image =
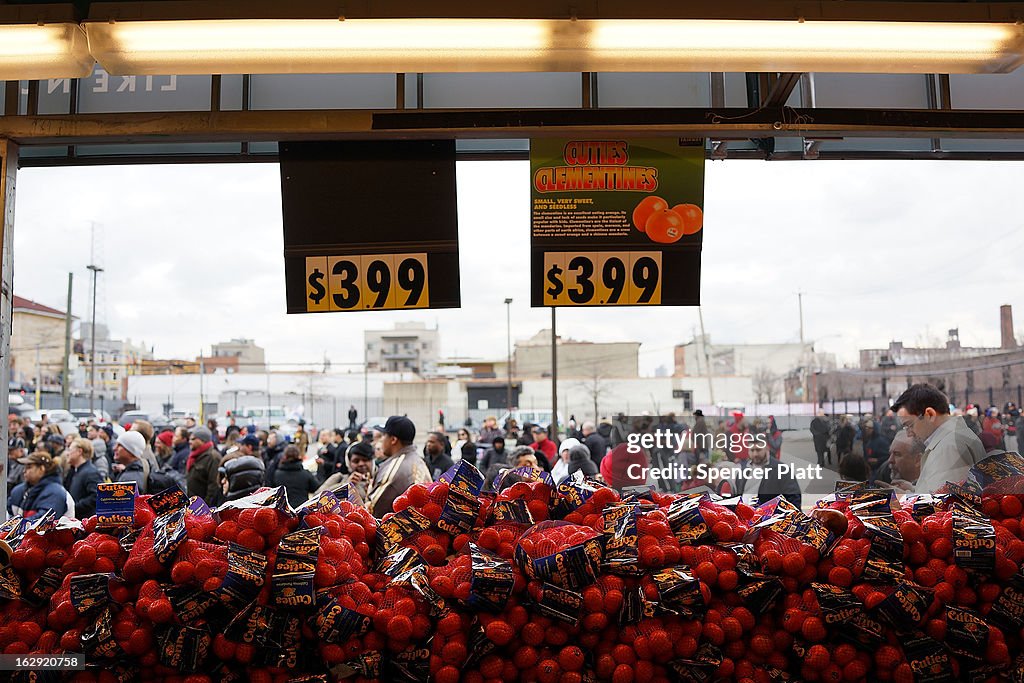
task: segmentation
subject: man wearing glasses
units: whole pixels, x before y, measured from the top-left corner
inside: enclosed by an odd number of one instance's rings
[[[949,398],[933,386],[921,383],[913,385],[898,398],[892,407],[908,436],[924,441],[925,449],[921,463],[921,471],[914,491],[920,493],[934,493],[948,482],[962,481],[971,467],[985,458],[984,446],[962,417],[950,415]]]

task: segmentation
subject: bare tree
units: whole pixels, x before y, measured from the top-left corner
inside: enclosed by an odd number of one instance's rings
[[[588,378],[580,384],[584,392],[590,399],[593,405],[593,420],[595,424],[600,420],[599,405],[601,397],[607,394],[611,387],[604,380],[599,368],[596,364],[591,366]]]
[[[767,367],[761,366],[756,369],[752,377],[753,388],[757,403],[761,404],[766,403],[773,403],[778,390],[779,377],[770,371]]]

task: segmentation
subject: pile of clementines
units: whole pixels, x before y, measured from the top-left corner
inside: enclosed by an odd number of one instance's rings
[[[756,508],[703,493],[666,495],[644,489],[617,492],[577,474],[560,485],[528,468],[505,473],[493,494],[481,494],[482,477],[470,464],[460,463],[436,483],[414,486],[395,501],[395,512],[375,521],[347,489],[326,493],[295,510],[280,489],[265,489],[215,510],[173,491],[135,498],[134,523],[114,525],[101,515],[81,522],[47,517],[9,521],[0,530],[12,552],[0,571],[0,651],[10,655],[84,653],[88,668],[61,675],[72,681],[435,681],[439,683],[512,681],[641,683],[657,681],[995,681],[1024,679],[1021,643],[1024,624],[1024,497],[1012,492],[1024,468],[1016,454],[1005,454],[944,494],[896,498],[892,491],[847,484],[806,512],[779,497]]]

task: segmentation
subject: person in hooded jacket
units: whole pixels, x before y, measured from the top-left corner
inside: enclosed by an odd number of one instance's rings
[[[569,455],[568,476],[572,476],[575,472],[580,471],[586,476],[591,477],[596,477],[599,473],[598,466],[593,462],[591,452],[586,445],[581,444],[572,447],[569,451]]]
[[[252,455],[242,455],[224,462],[219,472],[226,501],[236,500],[254,492],[264,486],[265,465],[260,457]]]
[[[183,427],[179,427],[175,429],[172,441],[172,446],[174,450],[174,454],[171,459],[171,466],[175,469],[184,474],[190,452],[190,435],[187,429]]]
[[[274,474],[274,486],[284,486],[286,490],[288,501],[293,508],[297,508],[309,499],[309,494],[314,492],[319,488],[319,484],[314,474],[305,469],[302,463],[303,454],[297,445],[289,445],[284,449],[283,456]]]
[[[8,512],[14,514],[18,511],[26,517],[36,516],[50,509],[58,519],[68,511],[68,492],[61,483],[59,467],[50,454],[38,451],[17,460],[24,468],[24,481],[13,488],[8,503]]]

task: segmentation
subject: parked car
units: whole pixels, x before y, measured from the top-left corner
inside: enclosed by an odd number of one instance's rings
[[[158,433],[162,427],[173,426],[165,415],[138,410],[131,411],[124,411],[117,422],[125,429],[129,428],[132,423],[139,420],[145,420],[151,424]]]
[[[107,411],[98,409],[92,410],[86,408],[70,409],[71,414],[77,419],[87,421],[94,420],[98,422],[111,422],[111,416]]]
[[[276,406],[255,406],[243,408],[232,415],[236,418],[236,423],[240,425],[254,424],[260,429],[269,429],[273,427],[282,427],[288,420],[289,414],[284,407]]]
[[[78,420],[68,411],[60,409],[43,409],[41,410],[31,410],[20,414],[24,417],[29,417],[33,422],[38,424],[42,422],[44,414],[49,423],[57,425],[62,434],[77,433],[78,427]]]

